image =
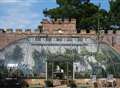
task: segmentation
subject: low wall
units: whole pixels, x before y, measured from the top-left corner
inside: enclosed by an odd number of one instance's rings
[[[77,85],[77,86],[81,85],[85,85],[91,87],[89,88],[94,88],[93,81],[92,83],[91,79],[75,79],[74,81]],[[41,85],[44,87],[45,85],[45,79],[25,79],[26,82],[30,85],[40,84]],[[98,88],[102,88],[102,85],[107,84],[108,81],[106,79],[102,78],[101,79],[97,79],[97,82],[96,80],[98,87]],[[117,86],[116,88],[119,88],[120,86],[120,79],[117,79],[116,77],[115,81]],[[55,82],[56,82],[56,80],[54,80],[52,81]],[[60,82],[63,80],[57,80],[57,81],[61,81]],[[66,84],[67,84],[65,80],[64,80]],[[56,83],[52,83],[54,84]],[[64,83],[63,85],[65,85]],[[60,86],[60,85],[59,84],[59,86]]]

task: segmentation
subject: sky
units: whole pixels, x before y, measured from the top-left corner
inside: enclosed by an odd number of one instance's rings
[[[36,29],[42,20],[43,19],[45,18],[43,14],[43,9],[48,8],[48,9],[57,7],[58,6],[55,1],[57,0],[0,0],[0,28],[4,28],[5,29],[10,28],[14,29],[21,28],[24,30],[29,28],[33,30]],[[107,10],[109,10],[109,7],[108,0],[92,0],[90,1],[97,5],[98,5],[99,1],[101,4],[101,8],[103,8]]]

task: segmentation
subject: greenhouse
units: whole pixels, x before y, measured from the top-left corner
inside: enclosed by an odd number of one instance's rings
[[[111,74],[115,77],[119,77],[120,75],[120,54],[116,52],[113,48],[105,43],[99,43],[93,38],[86,37],[80,36],[75,36],[67,35],[63,36],[59,35],[60,36],[46,35],[41,35],[37,36],[30,36],[20,40],[16,41],[8,46],[0,52],[1,63],[1,69],[9,69],[6,76],[11,76],[30,77],[34,77],[48,79],[74,79],[85,78],[89,78],[93,75],[95,75],[99,78],[103,78],[106,77]],[[6,70],[1,70],[4,71],[0,73],[5,74],[6,74]],[[17,68],[17,72],[15,72],[16,70]]]

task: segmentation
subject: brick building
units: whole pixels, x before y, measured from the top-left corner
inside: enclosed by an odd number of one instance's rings
[[[76,19],[70,19],[72,20],[66,19],[63,20],[61,19],[54,20],[56,19],[49,20],[45,19],[40,23],[42,23],[43,29],[43,33],[55,34],[59,32],[60,33],[68,34],[72,34],[76,33]]]

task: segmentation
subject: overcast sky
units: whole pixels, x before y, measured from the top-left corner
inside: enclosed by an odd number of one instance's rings
[[[33,29],[37,28],[37,27],[40,23],[43,18],[45,18],[42,12],[43,12],[43,9],[48,8],[53,8],[57,6],[55,0],[0,0],[0,28],[14,28],[12,29],[20,28],[25,29],[29,28]],[[103,8],[107,10],[109,9],[109,5],[107,0],[90,0],[94,3],[98,5],[99,1],[101,4],[101,8]]]

